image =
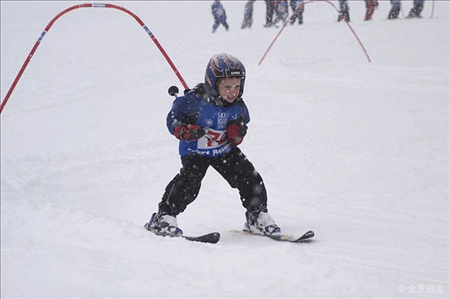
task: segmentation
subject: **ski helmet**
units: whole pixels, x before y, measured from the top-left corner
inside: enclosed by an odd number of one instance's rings
[[[222,53],[220,54],[213,55],[208,63],[206,70],[205,81],[206,85],[210,87],[212,99],[218,96],[217,84],[219,79],[227,77],[240,77],[241,79],[240,91],[238,97],[238,98],[242,97],[244,87],[245,79],[245,68],[241,61],[235,57],[229,54]]]

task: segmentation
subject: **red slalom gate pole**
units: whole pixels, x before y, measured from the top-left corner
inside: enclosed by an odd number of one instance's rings
[[[72,6],[62,11],[58,14],[50,21],[41,34],[31,50],[21,68],[16,76],[5,97],[0,106],[0,114],[2,112],[11,95],[29,63],[36,51],[44,37],[56,21],[62,16],[71,11],[81,8],[111,8],[119,10],[124,12],[128,14],[134,18],[150,37],[168,63],[183,86],[187,91],[189,88],[185,81],[157,39],[154,35],[141,19],[135,14],[128,10],[120,6],[115,5],[106,3],[86,3]]]
[[[293,13],[289,18],[287,18],[282,27],[271,43],[268,48],[263,55],[258,64],[259,65],[261,65],[266,56],[274,44],[285,28],[290,20],[294,15],[301,7],[301,6],[311,2],[315,0],[310,0],[308,1],[303,3],[297,6],[296,10]]]
[[[2,112],[4,107],[9,99],[13,91],[27,66],[34,55],[37,49],[45,35],[56,20],[63,15],[68,12],[77,9],[87,7],[91,7],[91,4],[79,4],[81,5],[76,5],[69,8],[61,12],[52,19],[45,28],[34,45],[22,66],[15,78],[6,95],[0,106],[0,113]]]
[[[263,61],[272,47],[275,42],[281,34],[287,25],[289,21],[298,10],[300,9],[301,5],[305,5],[310,3],[313,2],[319,1],[320,2],[326,2],[333,6],[336,10],[339,14],[340,13],[336,6],[328,0],[310,0],[305,2],[298,6],[292,15],[288,18],[286,20],[282,27],[271,43],[257,65],[261,65]],[[364,52],[369,63],[371,60],[366,50],[358,36],[352,27],[348,22],[344,20],[347,25],[357,40]]]

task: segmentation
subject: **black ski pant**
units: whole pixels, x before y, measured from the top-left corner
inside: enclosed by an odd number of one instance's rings
[[[266,6],[266,22],[265,26],[268,27],[272,26],[273,22],[273,18],[275,6],[274,0],[265,0]]]
[[[193,154],[182,157],[182,166],[181,170],[167,186],[163,195],[162,200],[159,204],[159,213],[175,216],[184,211],[187,206],[195,200],[199,193],[202,181],[209,166],[213,167],[229,184],[233,188],[238,188],[242,204],[249,212],[267,211],[267,195],[265,186],[261,177],[252,164],[240,150],[236,148],[221,156],[214,158]]]
[[[420,17],[421,12],[423,9],[423,1],[414,0],[413,8],[411,10],[408,16],[411,18],[414,17]]]

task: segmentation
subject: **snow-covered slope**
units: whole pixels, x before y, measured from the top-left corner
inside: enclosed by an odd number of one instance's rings
[[[177,220],[187,235],[218,231],[223,235],[219,244],[211,245],[157,237],[142,228],[157,206],[165,186],[180,168],[176,139],[168,133],[164,121],[173,99],[166,93],[170,85],[181,85],[145,31],[130,16],[113,9],[79,9],[60,18],[45,37],[1,115],[1,294],[3,298],[98,298],[296,298],[449,298],[449,3],[436,0],[432,19],[432,1],[426,1],[422,19],[386,21],[390,3],[382,0],[371,22],[363,22],[364,1],[350,2],[352,24],[373,60],[370,64],[345,23],[336,23],[336,11],[324,1],[306,5],[304,26],[287,26],[260,67],[257,63],[279,30],[263,28],[265,5],[261,0],[255,4],[253,29],[240,30],[245,1],[223,1],[231,28],[228,33],[222,28],[212,35],[211,1],[113,2],[136,13],[152,30],[190,87],[202,81],[209,56],[224,51],[243,60],[248,72],[245,97],[252,119],[247,137],[241,147],[263,177],[269,193],[269,210],[286,234],[314,229],[317,241],[307,244],[287,244],[249,236],[234,235],[228,231],[242,228],[245,216],[237,193],[214,170],[209,171],[198,198]],[[47,23],[60,11],[80,2],[55,2],[1,1],[1,97],[2,101],[25,58]],[[404,15],[410,10],[413,1],[403,1]]]

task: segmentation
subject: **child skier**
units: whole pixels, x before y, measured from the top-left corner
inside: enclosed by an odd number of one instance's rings
[[[169,131],[179,140],[179,152],[181,157],[182,167],[180,171],[167,186],[158,207],[158,212],[153,214],[151,220],[145,226],[148,230],[161,235],[181,236],[183,232],[178,226],[176,217],[198,196],[202,181],[209,166],[213,167],[231,186],[239,191],[242,205],[246,210],[246,221],[244,229],[258,234],[269,235],[281,234],[281,230],[269,214],[267,208],[267,195],[265,186],[261,177],[252,164],[241,151],[238,146],[242,142],[247,130],[247,125],[250,120],[249,113],[242,97],[246,75],[244,66],[241,61],[229,54],[215,54],[210,60],[207,66],[205,78],[205,83],[201,83],[183,96],[176,99],[167,117],[167,124]]]
[[[275,3],[275,9],[274,9],[276,16],[275,20],[273,21],[273,25],[276,25],[280,20],[282,23],[283,24],[285,22],[288,17],[289,11],[287,0],[276,0]]]
[[[391,10],[390,10],[388,15],[388,19],[397,19],[399,14],[401,10],[401,0],[390,0],[391,4]]]
[[[410,11],[408,17],[409,18],[421,18],[421,13],[423,9],[424,4],[424,0],[414,0],[413,3],[413,7]]]
[[[367,21],[371,20],[375,9],[379,5],[378,0],[365,0],[366,6],[366,12],[364,20]]]
[[[253,20],[253,12],[254,2],[257,0],[248,0],[246,4],[245,3],[244,14],[244,18],[243,22],[240,29],[251,28]]]
[[[290,5],[294,13],[290,20],[290,24],[293,25],[295,22],[297,18],[299,23],[299,24],[303,24],[303,19],[304,5],[303,0],[290,0]]]
[[[266,14],[265,19],[266,17],[266,22],[263,26],[267,28],[271,27],[273,24],[273,17],[275,6],[275,0],[265,0],[266,6]]]
[[[338,16],[338,20],[337,21],[339,22],[344,19],[346,22],[350,22],[349,8],[347,0],[339,0],[340,11]]]
[[[221,0],[215,0],[211,7],[213,16],[215,21],[213,25],[213,28],[212,33],[216,33],[215,32],[220,24],[222,24],[228,32],[229,26],[227,20],[226,12],[220,1]]]

